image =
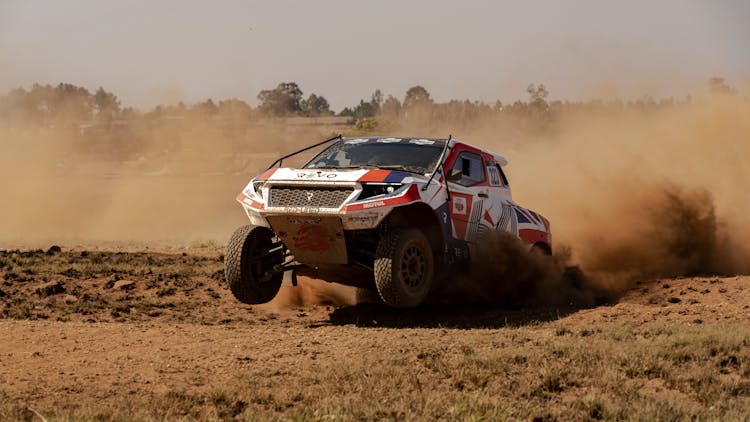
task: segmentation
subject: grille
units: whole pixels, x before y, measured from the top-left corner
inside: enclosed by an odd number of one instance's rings
[[[269,189],[269,207],[305,207],[328,208],[339,208],[341,205],[349,196],[353,192],[353,188],[349,187],[280,187],[274,186]]]

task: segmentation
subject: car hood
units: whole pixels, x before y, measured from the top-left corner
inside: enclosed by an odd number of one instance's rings
[[[337,182],[369,182],[392,183],[410,183],[422,181],[426,181],[428,177],[403,171],[382,169],[305,169],[283,168],[270,169],[260,176],[256,180],[275,182],[273,181],[316,182],[334,183]]]

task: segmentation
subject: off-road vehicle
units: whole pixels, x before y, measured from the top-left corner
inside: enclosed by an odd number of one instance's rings
[[[550,224],[544,217],[513,202],[509,184],[502,168],[508,163],[503,157],[452,138],[368,137],[348,138],[337,136],[280,158],[263,173],[252,180],[237,197],[251,223],[237,229],[229,240],[225,261],[225,278],[235,297],[243,303],[256,304],[268,302],[276,295],[285,276],[296,285],[296,271],[324,280],[369,289],[389,306],[405,308],[419,305],[430,291],[435,281],[468,263],[481,245],[482,235],[497,230],[512,234],[530,249],[551,253]],[[283,161],[302,152],[321,147],[330,144],[300,168],[283,168]]]

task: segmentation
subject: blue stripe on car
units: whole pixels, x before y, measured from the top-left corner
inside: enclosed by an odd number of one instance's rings
[[[520,210],[516,209],[514,209],[517,215],[518,221],[518,223],[531,223],[531,222]]]
[[[397,171],[393,171],[385,178],[384,182],[389,183],[399,183],[403,181],[403,179],[410,175],[409,174],[409,173]]]

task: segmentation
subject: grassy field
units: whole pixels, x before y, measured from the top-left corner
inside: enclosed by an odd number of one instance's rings
[[[746,420],[750,419],[750,303],[747,277],[652,280],[623,295],[616,304],[585,309],[566,307],[510,309],[465,305],[429,306],[402,312],[368,304],[349,306],[304,305],[305,300],[287,300],[296,294],[286,287],[286,300],[257,308],[238,304],[221,282],[221,251],[214,248],[166,252],[60,251],[7,251],[0,254],[0,336],[0,420],[207,420],[420,420]]]

